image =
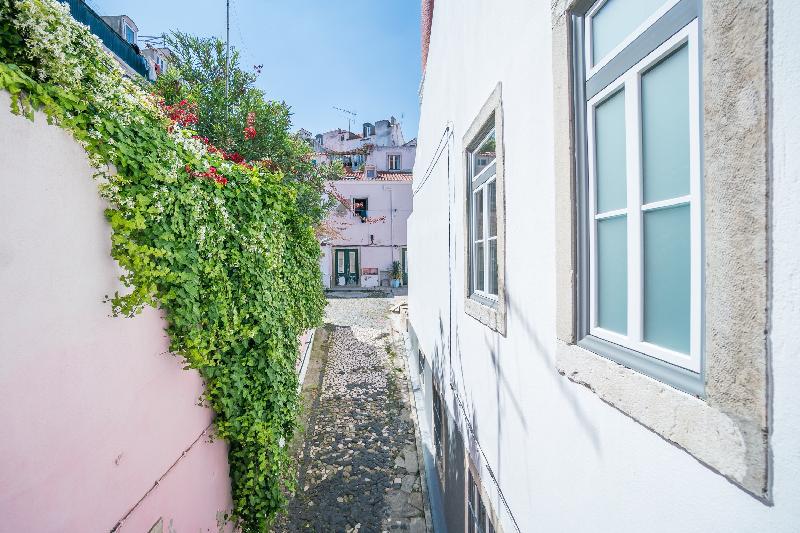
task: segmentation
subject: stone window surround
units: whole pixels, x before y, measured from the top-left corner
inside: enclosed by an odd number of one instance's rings
[[[474,318],[491,329],[505,336],[506,332],[505,255],[505,178],[502,101],[502,84],[499,82],[480,110],[462,139],[463,153],[462,162],[463,166],[462,179],[465,189],[463,218],[465,271],[464,308],[466,314]],[[483,138],[482,134],[490,127],[488,123],[493,115],[497,148],[496,157],[497,231],[498,295],[496,301],[473,295],[471,291],[470,254],[470,230],[470,220],[469,213],[471,198],[471,188],[467,186],[469,164],[469,152],[477,147],[477,143]]]
[[[499,518],[481,478],[479,465],[482,463],[479,460],[476,462],[471,455],[469,450],[465,448],[464,469],[464,491],[465,529],[471,519],[469,506],[468,502],[469,498],[469,473],[471,473],[475,482],[478,491],[478,495],[484,505],[486,517],[491,523],[494,528],[495,533],[502,533],[502,529]]]
[[[700,0],[702,31],[703,166],[704,278],[704,391],[700,397],[689,395],[577,345],[577,215],[576,211],[575,116],[573,112],[572,35],[576,14],[584,13],[593,2],[589,0],[555,0],[552,12],[555,173],[556,183],[556,264],[557,324],[556,363],[558,372],[574,383],[585,386],[605,401],[765,503],[771,502],[769,428],[768,275],[769,264],[768,229],[769,189],[768,56],[769,0],[745,0],[735,3],[718,0]]]

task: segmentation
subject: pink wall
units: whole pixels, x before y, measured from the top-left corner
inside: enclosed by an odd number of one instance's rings
[[[201,435],[212,421],[212,413],[196,404],[204,386],[197,373],[182,370],[180,361],[166,352],[168,344],[161,315],[151,308],[135,318],[111,318],[103,296],[119,289],[119,269],[109,255],[110,233],[83,149],[66,134],[37,115],[35,123],[10,114],[7,94],[0,93],[0,290],[0,424],[3,428],[0,450],[0,531],[70,532],[75,531],[109,531],[128,514],[120,531],[147,531],[161,517],[166,531],[171,519],[175,531],[217,530],[216,512],[231,508],[226,448],[223,442],[208,443]]]
[[[411,181],[393,181],[339,180],[329,183],[344,197],[350,200],[354,198],[368,198],[368,214],[370,219],[384,219],[373,223],[364,223],[345,208],[334,209],[328,218],[329,225],[340,230],[340,236],[328,240],[323,248],[321,263],[324,283],[329,286],[331,279],[333,255],[330,250],[334,247],[348,247],[359,248],[360,267],[374,267],[383,270],[391,268],[392,260],[401,260],[400,249],[407,246],[407,220],[412,211],[413,198]],[[370,241],[370,234],[375,238]]]

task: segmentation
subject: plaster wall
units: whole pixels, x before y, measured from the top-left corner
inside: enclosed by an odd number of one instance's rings
[[[510,0],[500,3],[483,0],[437,0],[424,84],[414,188],[415,213],[409,218],[409,245],[414,251],[410,265],[409,314],[419,342],[444,384],[443,391],[451,415],[469,420],[479,445],[482,474],[494,473],[497,484],[484,474],[484,484],[504,531],[542,531],[696,532],[719,531],[795,531],[800,520],[800,418],[798,349],[791,330],[800,322],[800,251],[795,243],[800,221],[795,202],[800,192],[800,119],[791,91],[800,81],[800,43],[791,23],[800,16],[800,6],[788,0],[772,1],[771,160],[773,187],[771,214],[771,419],[771,502],[766,504],[599,398],[595,393],[558,374],[556,367],[556,242],[557,238],[555,181],[551,1]],[[506,168],[506,252],[507,336],[500,336],[464,313],[461,295],[464,286],[463,221],[464,175],[461,138],[498,82],[502,82]],[[437,158],[436,148],[443,136],[449,140],[443,156]],[[659,413],[655,404],[652,416],[666,419],[675,413]],[[447,383],[453,380],[464,410]],[[475,76],[473,65],[481,65],[481,76]],[[452,338],[452,361],[447,353]],[[499,498],[502,490],[508,509]],[[453,134],[444,134],[449,123]]]
[[[217,530],[217,512],[231,509],[226,445],[222,442],[209,443],[206,433],[212,421],[212,412],[196,405],[204,386],[198,374],[183,370],[181,361],[169,354],[162,315],[151,308],[134,318],[113,318],[104,297],[121,288],[117,277],[122,273],[110,256],[110,231],[84,150],[63,130],[46,124],[45,117],[37,113],[35,122],[10,114],[8,94],[0,94],[0,226],[0,353],[0,421],[4,429],[0,450],[0,531],[109,531],[127,515],[119,531],[145,532],[161,518],[177,531]]]
[[[372,181],[358,180],[339,180],[328,183],[328,187],[333,187],[344,197],[351,201],[355,198],[368,198],[368,215],[371,222],[363,222],[349,210],[341,205],[328,216],[328,225],[338,231],[339,235],[326,240],[320,262],[324,277],[329,285],[333,270],[332,263],[334,259],[332,249],[338,247],[360,248],[360,268],[371,267],[388,270],[394,260],[401,260],[401,249],[407,246],[407,220],[412,211],[411,182]],[[374,281],[367,280],[367,286]]]

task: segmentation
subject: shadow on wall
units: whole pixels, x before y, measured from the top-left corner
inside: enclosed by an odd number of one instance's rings
[[[498,414],[488,427],[493,427],[494,433],[486,433],[486,421],[479,421],[474,395],[469,390],[461,391],[461,398],[456,389],[458,383],[465,383],[463,355],[457,320],[455,326],[454,351],[448,365],[442,359],[447,356],[447,340],[446,327],[441,312],[438,317],[439,337],[435,343],[431,360],[433,379],[438,382],[443,393],[448,392],[443,385],[448,384],[449,394],[444,406],[453,406],[454,412],[447,411],[447,425],[445,435],[445,472],[442,486],[448,527],[459,531],[464,529],[465,503],[464,487],[466,482],[465,455],[466,451],[483,473],[491,473],[487,479],[482,479],[484,486],[493,482],[491,474],[502,480],[503,462],[503,451],[510,447],[502,445],[504,435],[503,420],[499,413],[510,407],[524,433],[529,434],[528,422],[537,409],[547,409],[553,406],[525,406],[520,403],[503,367],[503,356],[498,335],[486,335],[484,349],[491,362],[493,376],[485,386],[493,388]],[[508,319],[517,318],[523,329],[529,348],[526,353],[533,352],[550,371],[546,373],[555,384],[560,397],[564,399],[575,419],[597,455],[601,457],[602,451],[599,434],[596,427],[579,404],[569,383],[554,369],[546,348],[533,326],[515,300],[507,295]],[[489,464],[480,446],[497,444],[497,464]],[[514,470],[529,471],[528,454],[514,454]],[[445,379],[444,370],[446,366],[450,368],[450,379]],[[518,464],[520,456],[524,457],[525,465]],[[500,515],[505,509],[494,509]]]

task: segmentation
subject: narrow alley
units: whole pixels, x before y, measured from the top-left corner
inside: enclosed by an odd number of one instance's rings
[[[281,526],[286,531],[326,531],[346,532],[401,531],[426,532],[424,481],[418,449],[418,435],[413,406],[409,400],[408,377],[401,337],[391,329],[390,314],[406,301],[404,297],[371,297],[363,295],[355,298],[329,298],[324,327],[318,329],[303,387],[304,414],[303,418],[304,432],[296,442],[299,471],[297,493]]]

